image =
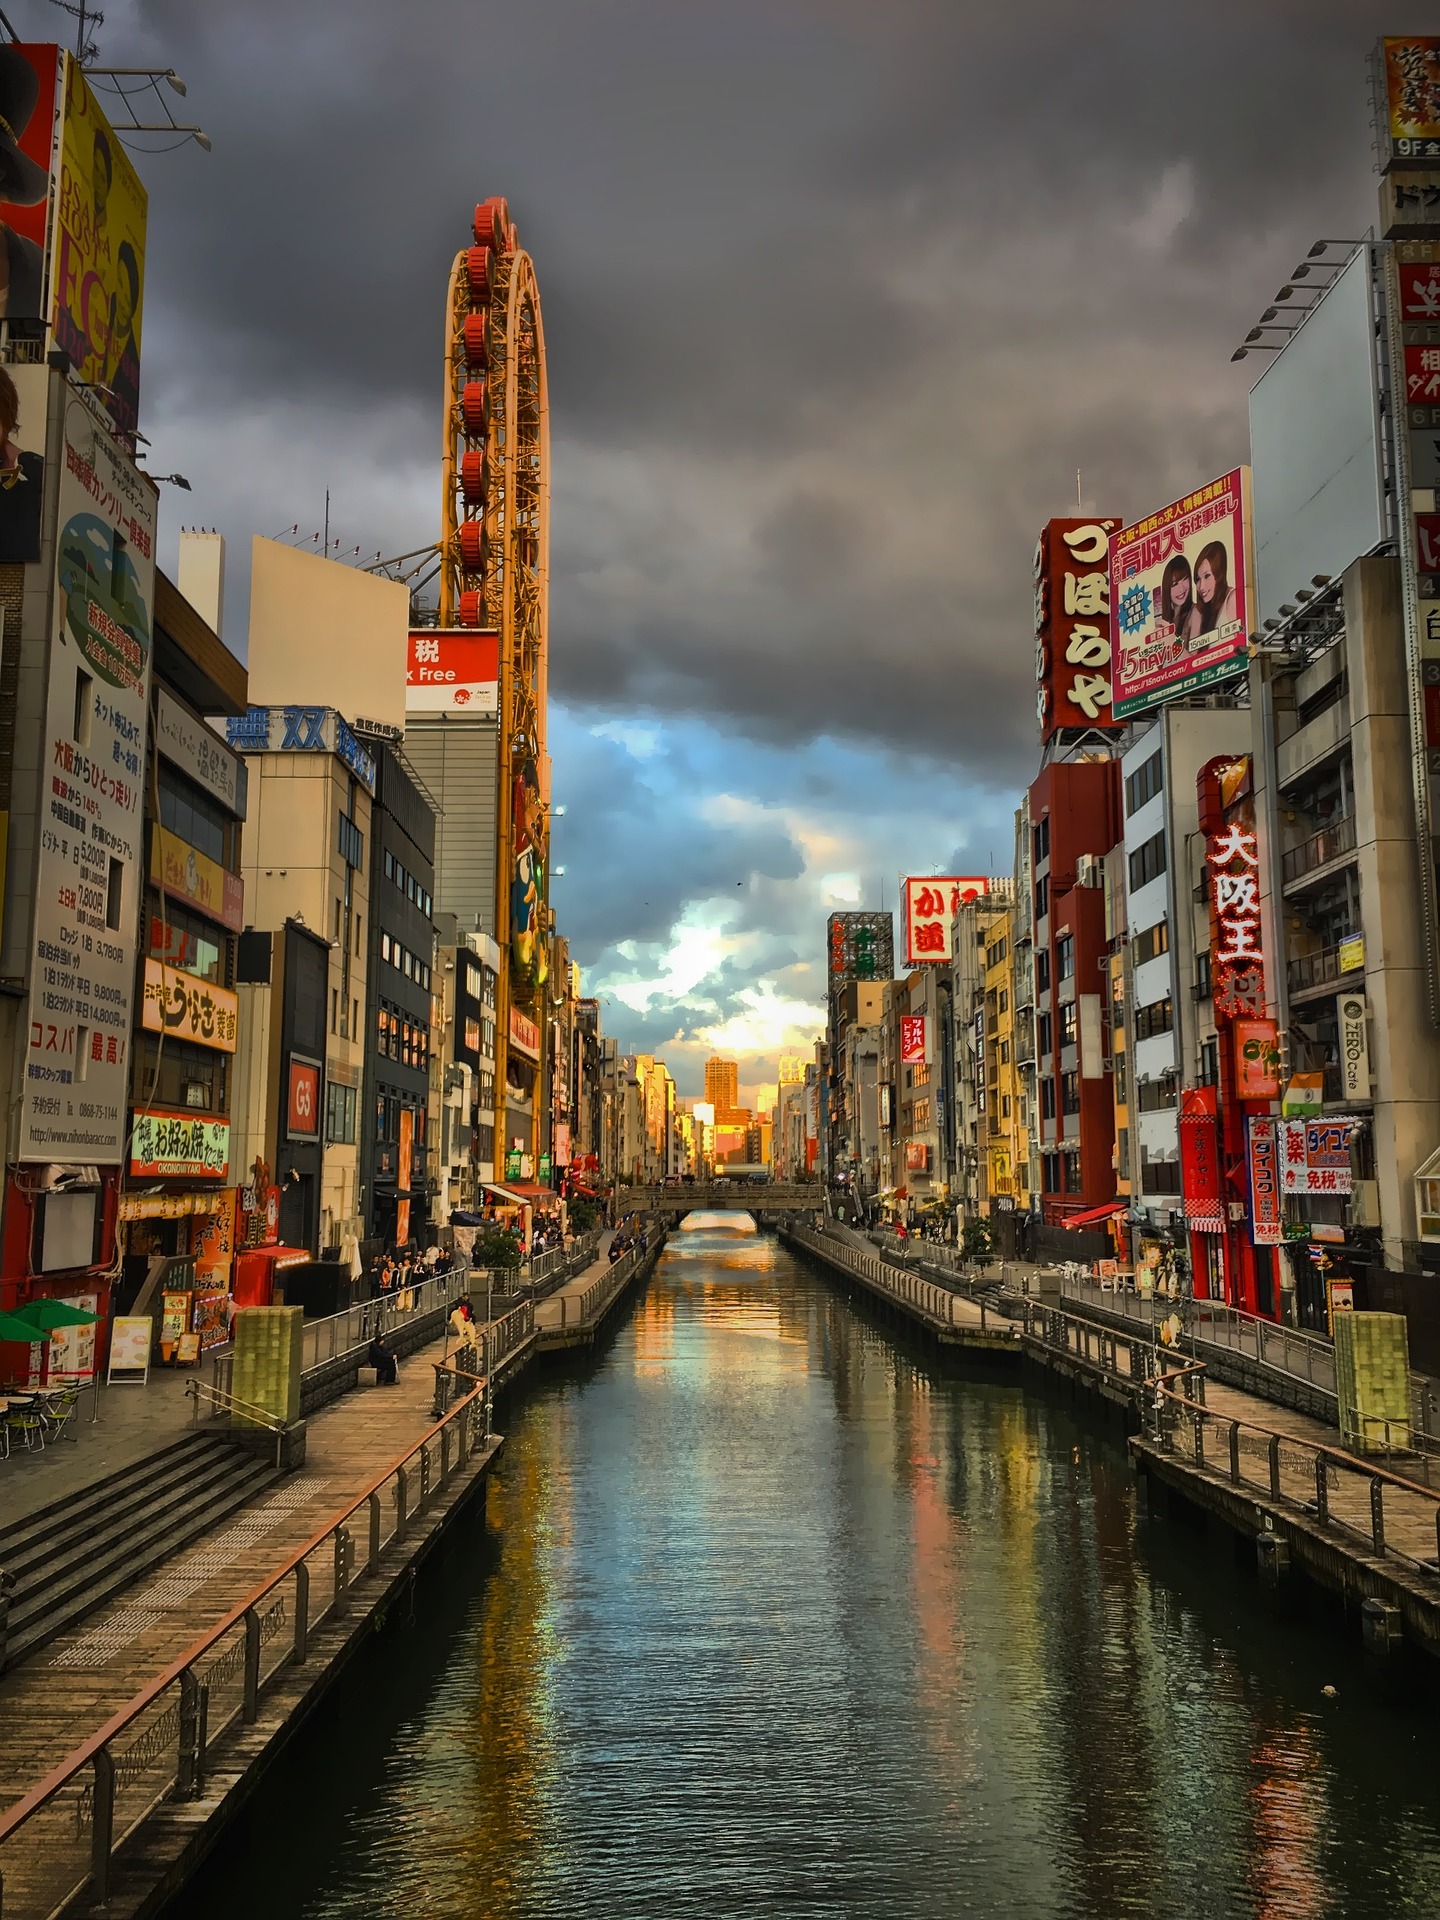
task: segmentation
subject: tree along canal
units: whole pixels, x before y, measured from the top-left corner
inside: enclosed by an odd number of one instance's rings
[[[490,1495],[492,1530],[462,1524],[454,1548],[291,1749],[169,1919],[642,1920],[649,1915],[874,1920],[879,1916],[1431,1916],[1440,1911],[1440,1784],[1430,1703],[1379,1686],[1328,1617],[1270,1613],[1224,1541],[1197,1528],[1144,1519],[1120,1443],[1031,1386],[948,1372],[903,1347],[784,1250],[730,1217],[708,1216],[673,1238],[649,1287],[585,1371],[541,1372],[506,1416],[508,1448]]]

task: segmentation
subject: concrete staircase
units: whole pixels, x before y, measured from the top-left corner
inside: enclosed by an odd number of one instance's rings
[[[195,1432],[92,1486],[59,1500],[0,1531],[0,1670],[11,1667],[216,1526],[280,1477],[275,1467],[219,1435]]]

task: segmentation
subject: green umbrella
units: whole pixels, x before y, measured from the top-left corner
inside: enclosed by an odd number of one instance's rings
[[[49,1336],[31,1321],[13,1313],[0,1313],[0,1343],[7,1342],[34,1344],[45,1340]]]
[[[42,1298],[30,1302],[16,1310],[16,1317],[27,1321],[46,1335],[57,1328],[68,1326],[92,1325],[97,1323],[99,1316],[64,1299]]]

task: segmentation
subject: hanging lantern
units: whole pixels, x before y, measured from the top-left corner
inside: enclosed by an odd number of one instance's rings
[[[484,313],[475,313],[466,317],[463,324],[462,336],[465,359],[469,367],[485,367],[488,362],[488,316]]]
[[[461,393],[461,412],[466,437],[484,440],[486,432],[486,384],[483,380],[465,381]]]

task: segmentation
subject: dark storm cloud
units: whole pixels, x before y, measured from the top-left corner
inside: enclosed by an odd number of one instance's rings
[[[554,441],[554,690],[576,702],[719,715],[777,743],[830,732],[952,756],[992,779],[1021,780],[1033,763],[1029,563],[1038,524],[1071,505],[1078,466],[1088,508],[1133,515],[1244,456],[1245,376],[1228,353],[1313,237],[1358,235],[1373,217],[1364,56],[1376,33],[1427,24],[1427,8],[1362,0],[990,4],[992,0],[663,0],[311,5],[150,0],[106,30],[106,59],[155,56],[182,69],[216,149],[144,162],[153,189],[147,400],[162,420],[212,421],[216,469],[244,421],[246,458],[268,465],[265,532],[299,514],[324,472],[373,462],[355,538],[393,552],[433,536],[429,487],[384,485],[432,460],[444,276],[477,196],[504,190],[536,260],[546,306]],[[216,474],[216,507],[259,513]]]

